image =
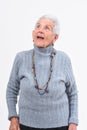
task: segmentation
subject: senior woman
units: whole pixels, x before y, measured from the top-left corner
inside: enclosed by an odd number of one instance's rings
[[[59,35],[59,23],[57,19],[52,16],[47,15],[43,15],[45,16],[40,17],[36,24],[32,34],[34,44],[34,48],[28,51],[19,52],[16,56],[14,62],[11,73],[8,83],[7,88],[6,95],[8,110],[8,114],[9,112],[8,118],[10,121],[10,125],[9,130],[41,130],[46,129],[46,130],[50,129],[50,130],[54,129],[59,130],[77,130],[78,120],[78,100],[77,89],[74,76],[73,77],[72,66],[70,60],[70,58],[64,52],[56,50],[53,46],[56,40],[58,39]],[[18,102],[18,103],[19,108],[17,113],[16,107],[16,103]],[[18,94],[19,96],[19,101],[17,98]]]

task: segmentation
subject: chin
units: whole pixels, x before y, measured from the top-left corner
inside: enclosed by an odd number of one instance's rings
[[[38,43],[34,45],[36,45],[36,46],[44,48],[46,47],[46,45],[39,43]]]

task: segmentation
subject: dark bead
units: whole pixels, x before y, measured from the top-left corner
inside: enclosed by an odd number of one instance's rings
[[[54,55],[56,55],[56,52],[54,52]]]
[[[51,58],[53,58],[53,55],[50,55]]]
[[[50,91],[46,88],[45,91],[47,93]]]
[[[38,87],[39,86],[35,85],[35,88],[38,89]]]

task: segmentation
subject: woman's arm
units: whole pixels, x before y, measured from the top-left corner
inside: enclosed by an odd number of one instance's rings
[[[16,110],[17,98],[18,92],[19,94],[20,84],[20,80],[18,76],[19,67],[20,59],[19,61],[19,56],[18,54],[15,58],[12,69],[9,80],[7,87],[6,93],[6,97],[8,109],[9,116],[8,114],[8,117],[10,121],[11,117],[17,117],[18,119],[18,116]]]
[[[66,75],[66,92],[68,97],[69,103],[69,125],[70,123],[69,127],[70,126],[69,128],[70,128],[69,130],[73,130],[75,129],[71,129],[71,127],[72,126],[74,126],[78,124],[78,96],[77,87],[75,81],[75,79],[73,73],[71,62],[69,58],[67,58],[66,61],[66,69],[65,67]],[[74,124],[74,125],[70,125],[72,124]]]

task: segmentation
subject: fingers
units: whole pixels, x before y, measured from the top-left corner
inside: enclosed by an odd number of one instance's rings
[[[18,127],[18,130],[20,130],[20,127]]]
[[[70,124],[68,130],[77,130],[77,125],[73,124]]]
[[[19,124],[15,123],[13,123],[15,124],[11,123],[9,129],[10,130],[20,130]]]
[[[12,117],[11,120],[9,130],[20,130],[19,123],[19,122],[18,118],[14,117]]]

